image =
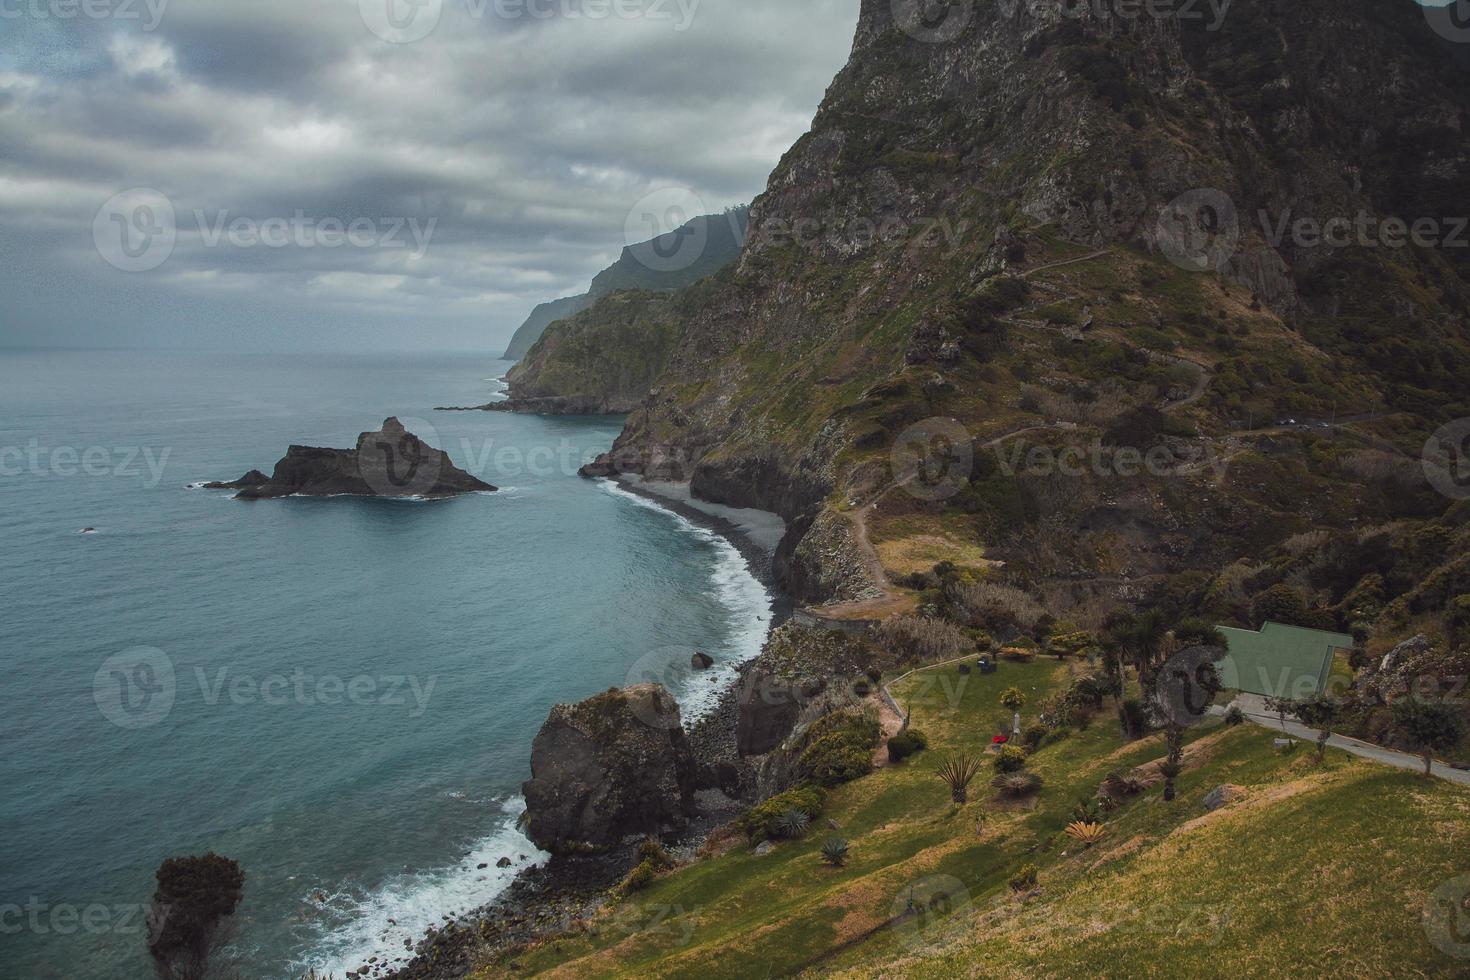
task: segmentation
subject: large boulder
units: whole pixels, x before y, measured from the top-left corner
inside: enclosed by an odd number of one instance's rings
[[[612,689],[580,703],[554,707],[533,743],[531,762],[532,776],[524,785],[528,835],[541,849],[560,854],[584,853],[605,849],[632,835],[647,835],[682,826],[695,809],[696,763],[682,727],[679,706],[660,684],[644,684],[624,689]]]

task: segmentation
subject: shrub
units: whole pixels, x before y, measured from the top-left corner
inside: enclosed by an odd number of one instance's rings
[[[1305,597],[1299,589],[1285,583],[1281,583],[1270,587],[1255,598],[1253,605],[1255,617],[1258,624],[1267,621],[1272,621],[1289,625],[1302,625],[1306,616],[1307,606]]]
[[[887,748],[890,762],[897,763],[928,748],[927,736],[921,731],[909,729],[900,733],[889,740]]]
[[[641,860],[651,862],[656,868],[663,869],[671,867],[673,862],[663,845],[657,840],[649,839],[640,844],[638,851],[638,855]]]
[[[1008,744],[1003,746],[993,759],[993,765],[996,771],[1001,774],[1018,772],[1026,766],[1027,754],[1025,750],[1018,746]]]
[[[1131,737],[1138,737],[1148,733],[1150,726],[1150,720],[1147,711],[1141,701],[1131,698],[1124,701],[1121,707],[1125,724]]]
[[[1031,629],[1045,611],[1038,601],[1023,590],[1003,584],[991,582],[981,582],[956,588],[954,599],[956,604],[973,625],[995,633],[1005,633],[1018,629]]]
[[[836,837],[826,840],[821,849],[822,859],[828,864],[834,867],[842,867],[847,861],[849,854],[849,843],[844,839]]]
[[[1083,798],[1074,806],[1072,814],[1074,821],[1086,823],[1101,823],[1101,809],[1097,799]]]
[[[1066,726],[1059,726],[1046,734],[1041,743],[1041,747],[1049,746],[1064,740],[1070,736],[1072,732],[1071,728]]]
[[[636,865],[623,880],[619,886],[620,891],[625,894],[641,890],[649,886],[658,877],[658,869],[652,861],[645,859]]]
[[[837,712],[823,717],[812,725],[806,735],[806,745],[798,759],[798,769],[802,776],[824,786],[833,787],[871,773],[873,751],[882,737],[881,726],[874,715],[864,712]]]
[[[825,793],[819,786],[803,785],[774,796],[749,810],[737,820],[737,824],[753,843],[780,836],[778,821],[783,814],[792,809],[798,809],[811,820],[819,815],[825,803]]]
[[[1224,719],[1226,725],[1233,727],[1240,725],[1246,720],[1243,712],[1239,706],[1232,704],[1225,714]]]
[[[910,615],[895,617],[883,622],[879,629],[880,642],[899,657],[900,662],[949,659],[961,656],[971,648],[972,644],[965,632],[950,622],[936,618]]]
[[[1023,798],[1037,792],[1042,787],[1042,780],[1040,776],[1032,772],[1026,771],[998,774],[992,781],[992,786],[998,790],[1002,796],[1015,799]]]
[[[1040,746],[1050,731],[1045,724],[1033,723],[1024,729],[1021,741],[1028,750],[1034,750]]]
[[[1025,892],[1034,889],[1038,882],[1038,871],[1034,864],[1028,863],[1020,868],[1015,875],[1011,876],[1008,881],[1009,887],[1016,892]]]

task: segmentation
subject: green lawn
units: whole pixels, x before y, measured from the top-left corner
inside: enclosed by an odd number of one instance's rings
[[[1307,750],[1279,756],[1267,731],[1249,726],[1197,730],[1176,802],[1165,804],[1156,786],[1108,817],[1109,837],[1087,852],[1062,832],[1078,799],[1092,796],[1103,776],[1160,758],[1159,737],[1122,745],[1109,708],[1085,730],[1033,754],[1029,766],[1046,780],[1040,796],[1025,804],[1001,803],[990,788],[988,763],[964,807],[954,807],[933,768],[950,751],[983,752],[1006,713],[996,701],[1012,685],[1028,693],[1028,717],[1043,696],[1064,686],[1077,666],[1044,659],[1028,664],[1002,663],[999,675],[960,675],[954,666],[911,676],[894,691],[932,741],[930,751],[834,791],[808,837],[756,858],[744,844],[684,867],[607,911],[591,928],[487,966],[480,977],[519,975],[739,978],[840,972],[852,976],[1228,976],[1309,974],[1447,976],[1470,965],[1439,953],[1426,939],[1418,917],[1430,890],[1467,869],[1460,860],[1470,839],[1470,792],[1331,753],[1320,768]],[[1226,782],[1247,788],[1243,800],[1208,818],[1199,802],[1211,788]],[[820,843],[836,832],[851,842],[850,864],[835,870],[819,861]],[[1040,892],[1023,902],[1014,897],[1006,881],[1028,862],[1040,870]],[[912,899],[924,911],[892,924]]]

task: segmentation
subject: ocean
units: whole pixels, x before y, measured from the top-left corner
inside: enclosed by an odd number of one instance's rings
[[[666,678],[691,717],[713,705],[719,685],[687,668],[692,647],[715,655],[722,680],[758,652],[772,613],[771,597],[728,540],[610,484],[578,477],[576,467],[612,444],[622,420],[434,412],[434,406],[483,404],[501,393],[505,362],[462,354],[235,355],[185,352],[0,352],[0,588],[5,707],[0,717],[0,951],[6,976],[68,979],[149,976],[144,913],[162,859],[212,850],[238,860],[248,876],[227,959],[244,977],[293,978],[310,966],[340,975],[373,957],[400,958],[426,927],[492,900],[521,868],[546,859],[516,828],[531,742],[551,706],[652,675]],[[345,447],[390,415],[503,492],[433,502],[334,498],[241,502],[197,485],[271,467],[291,443]]]

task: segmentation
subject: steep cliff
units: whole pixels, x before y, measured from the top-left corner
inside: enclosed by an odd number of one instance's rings
[[[600,299],[622,290],[672,291],[699,282],[733,262],[740,254],[748,224],[749,208],[741,207],[722,214],[696,217],[670,233],[625,248],[616,263],[595,276],[587,293],[540,304],[515,333],[504,355],[504,359],[518,361],[525,357],[551,324],[574,316],[590,307]]]
[[[1304,531],[1434,512],[1448,501],[1405,476],[1436,427],[1467,412],[1466,249],[1450,248],[1469,189],[1467,70],[1410,0],[1258,0],[1157,18],[1004,1],[947,5],[938,21],[916,16],[917,3],[866,0],[851,60],[831,87],[809,133],[784,157],[755,206],[739,265],[701,288],[654,395],[634,413],[616,447],[587,472],[635,471],[691,480],[702,497],[779,511],[794,527],[782,551],[783,572],[801,599],[861,601],[902,575],[980,542],[990,569],[1068,607],[1089,608],[1139,595],[1190,569],[1217,567]],[[1393,219],[1436,222],[1441,241],[1406,244]],[[867,583],[829,572],[832,561],[864,568]]]

